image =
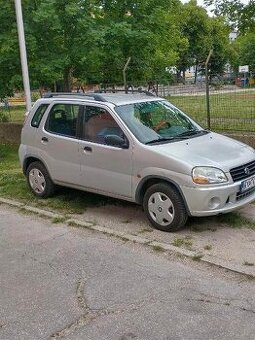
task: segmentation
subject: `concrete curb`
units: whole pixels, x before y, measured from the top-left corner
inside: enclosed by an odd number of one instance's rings
[[[248,276],[250,278],[255,278],[255,275],[248,272],[244,268],[240,269],[240,266],[236,264],[232,264],[222,259],[209,255],[202,255],[196,252],[174,246],[166,243],[148,240],[148,239],[114,230],[106,227],[102,227],[91,222],[83,222],[77,219],[68,218],[64,215],[55,213],[49,211],[26,205],[25,203],[3,198],[0,197],[0,203],[8,205],[25,210],[25,211],[33,213],[43,217],[51,218],[59,218],[64,219],[64,224],[75,227],[82,227],[102,233],[107,235],[116,237],[126,241],[130,241],[136,243],[150,247],[159,251],[167,251],[175,253],[207,264],[223,268],[232,272]]]

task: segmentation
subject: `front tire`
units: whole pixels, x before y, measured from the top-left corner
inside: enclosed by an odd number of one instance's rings
[[[38,161],[37,161],[30,164],[27,169],[26,174],[28,184],[33,193],[38,197],[42,198],[46,198],[52,196],[55,190],[55,186],[50,177],[46,169],[42,163]]]
[[[163,231],[172,232],[176,231],[182,228],[185,224],[187,220],[188,215],[182,198],[176,188],[166,183],[159,183],[155,184],[148,188],[144,196],[143,205],[146,215],[150,222],[155,228]]]

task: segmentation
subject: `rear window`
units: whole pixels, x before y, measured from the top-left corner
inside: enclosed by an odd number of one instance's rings
[[[31,126],[34,127],[38,128],[40,124],[42,118],[45,112],[49,105],[50,104],[41,104],[37,109],[33,117],[31,122]]]

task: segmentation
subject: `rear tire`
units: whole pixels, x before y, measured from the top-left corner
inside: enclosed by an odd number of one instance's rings
[[[188,216],[183,200],[176,188],[166,183],[159,183],[155,184],[148,188],[144,196],[143,202],[143,206],[146,214],[150,222],[155,228],[163,231],[172,232],[176,231],[182,228],[185,224],[187,220]]]
[[[52,196],[55,190],[55,185],[52,181],[45,167],[41,162],[37,161],[32,163],[27,167],[26,174],[28,184],[31,190],[37,197],[46,198]]]

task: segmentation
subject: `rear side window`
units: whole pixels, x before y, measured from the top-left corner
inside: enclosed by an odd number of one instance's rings
[[[34,127],[38,128],[40,124],[42,118],[45,112],[49,105],[50,104],[43,104],[39,106],[36,111],[33,117],[31,122],[31,126]]]
[[[79,113],[79,111],[84,108],[80,105],[72,104],[55,104],[50,111],[46,125],[46,130],[52,133],[56,133],[57,134],[71,137],[75,137],[76,135],[77,121]]]

